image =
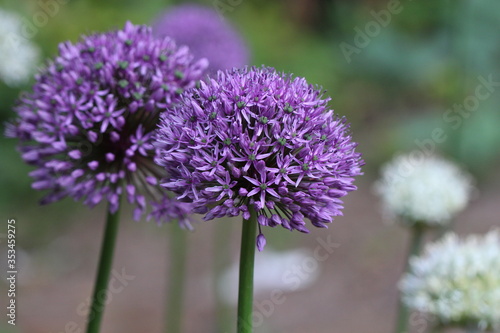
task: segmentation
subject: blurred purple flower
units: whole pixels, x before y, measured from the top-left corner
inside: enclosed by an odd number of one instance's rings
[[[264,248],[266,244],[266,240],[265,236],[261,233],[258,234],[256,244],[259,251],[263,251]]]
[[[166,176],[165,170],[157,166],[153,161],[158,152],[153,143],[159,117],[161,111],[169,112],[182,91],[194,87],[207,65],[206,60],[193,61],[193,57],[185,46],[178,48],[170,38],[156,39],[149,28],[128,23],[122,30],[84,37],[78,44],[62,43],[59,48],[60,55],[37,75],[33,91],[23,96],[16,110],[18,117],[6,130],[6,135],[20,139],[19,149],[25,161],[37,167],[30,175],[34,178],[33,189],[50,191],[41,203],[49,203],[68,197],[83,201],[87,205],[92,207],[104,200],[109,202],[111,212],[115,212],[119,205],[119,196],[123,193],[131,204],[135,205],[134,217],[139,220],[149,204],[152,208],[148,218],[154,218],[159,222],[165,219],[178,218],[184,226],[189,227],[185,218],[191,208],[167,197],[166,189],[157,186],[159,179]]]
[[[193,4],[187,4],[174,7],[161,15],[153,24],[153,32],[160,36],[168,36],[174,39],[178,45],[187,45],[193,54],[197,58],[206,57],[209,61],[209,68],[210,72],[214,73],[218,70],[223,70],[248,65],[249,59],[249,52],[244,41],[237,31],[214,10],[204,6]]]
[[[257,211],[259,226],[282,226],[287,229],[308,232],[304,219],[309,219],[314,226],[322,228],[333,221],[334,216],[342,215],[342,197],[355,189],[353,177],[361,174],[360,167],[364,164],[349,133],[349,126],[344,118],[336,116],[327,106],[329,98],[324,98],[320,89],[308,84],[305,79],[278,73],[274,69],[262,67],[218,72],[217,77],[201,83],[199,87],[185,92],[174,112],[162,114],[157,145],[161,150],[156,162],[165,168],[169,176],[161,183],[164,187],[177,193],[179,199],[195,203],[195,211],[206,214],[204,220],[242,214],[244,219],[250,218],[249,205]],[[263,248],[265,240],[260,230],[257,242],[259,250]]]

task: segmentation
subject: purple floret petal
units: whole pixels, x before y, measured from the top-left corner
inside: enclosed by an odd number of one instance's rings
[[[265,237],[261,232],[257,237],[256,244],[257,248],[259,251],[263,251],[267,242]]]

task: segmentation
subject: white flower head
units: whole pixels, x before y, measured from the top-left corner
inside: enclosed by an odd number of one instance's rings
[[[433,315],[442,324],[463,326],[475,325],[483,329],[494,329],[500,327],[500,236],[497,229],[483,236],[473,235],[461,240],[454,234],[448,234],[441,240],[427,246],[422,256],[412,258],[410,262],[410,272],[405,275],[400,282],[400,288],[403,294],[403,301],[412,309]]]
[[[0,80],[9,86],[18,86],[28,81],[37,67],[40,53],[38,48],[29,40],[22,35],[22,30],[23,24],[20,17],[16,14],[0,9]]]
[[[458,213],[466,207],[473,189],[471,177],[454,164],[439,157],[423,157],[419,159],[413,159],[413,153],[405,155],[399,155],[382,168],[381,178],[375,185],[375,191],[381,197],[385,213],[391,218],[399,217],[412,223],[418,222],[430,225],[445,225]]]

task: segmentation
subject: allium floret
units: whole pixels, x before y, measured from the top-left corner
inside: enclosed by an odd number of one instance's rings
[[[177,47],[172,39],[154,37],[150,28],[127,23],[122,30],[88,36],[75,44],[68,42],[59,45],[59,55],[38,74],[32,91],[22,97],[16,109],[18,117],[7,129],[7,135],[19,138],[23,160],[37,168],[30,175],[34,178],[33,189],[50,191],[41,203],[50,203],[66,197],[82,200],[89,206],[94,206],[103,200],[109,202],[111,213],[118,209],[120,195],[124,194],[135,207],[134,218],[139,219],[148,206],[152,207],[151,216],[159,221],[190,210],[184,203],[176,207],[176,201],[168,198],[167,191],[157,185],[160,179],[166,176],[164,169],[152,162],[158,151],[153,145],[160,112],[170,112],[182,92],[193,87],[202,76],[208,62],[203,59],[195,62],[187,47]]]
[[[193,203],[196,212],[205,214],[204,219],[209,220],[226,216],[242,215],[245,220],[250,218],[250,207],[257,212],[259,226],[275,227],[279,225],[287,229],[309,232],[304,219],[309,219],[314,226],[324,228],[337,216],[342,214],[343,203],[341,199],[350,191],[355,190],[354,177],[361,174],[360,167],[363,163],[349,132],[349,126],[344,118],[336,116],[327,106],[329,99],[324,97],[320,89],[308,84],[306,80],[277,72],[273,69],[262,67],[218,72],[216,77],[200,83],[200,87],[186,91],[175,111],[162,116],[157,144],[161,149],[161,155],[155,161],[165,168],[169,176],[162,182],[162,186],[177,193],[180,200]],[[257,242],[261,250],[265,241],[260,230]]]

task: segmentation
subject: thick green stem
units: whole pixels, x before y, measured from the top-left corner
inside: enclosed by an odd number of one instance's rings
[[[184,288],[186,279],[187,236],[186,230],[181,229],[178,225],[174,224],[169,236],[170,236],[169,247],[170,251],[169,255],[170,259],[169,275],[169,285],[167,298],[166,327],[165,332],[172,333],[180,333],[182,329]]]
[[[410,262],[411,257],[415,256],[419,254],[422,246],[424,235],[425,227],[421,223],[417,223],[412,229],[411,241],[405,264],[405,273],[409,272]],[[408,332],[408,323],[410,312],[409,308],[403,303],[400,293],[398,304],[398,313],[395,333],[404,333]]]
[[[108,292],[107,289],[112,266],[115,245],[117,236],[119,221],[119,210],[115,213],[110,213],[108,209],[105,229],[101,249],[98,269],[94,289],[91,306],[89,313],[87,328],[86,333],[97,333],[99,332]]]
[[[249,220],[243,220],[240,259],[239,281],[238,304],[237,331],[239,333],[252,333],[253,329],[252,321],[253,299],[253,287],[254,269],[255,245],[257,226],[257,215],[253,207],[251,205],[249,208],[251,215]]]

